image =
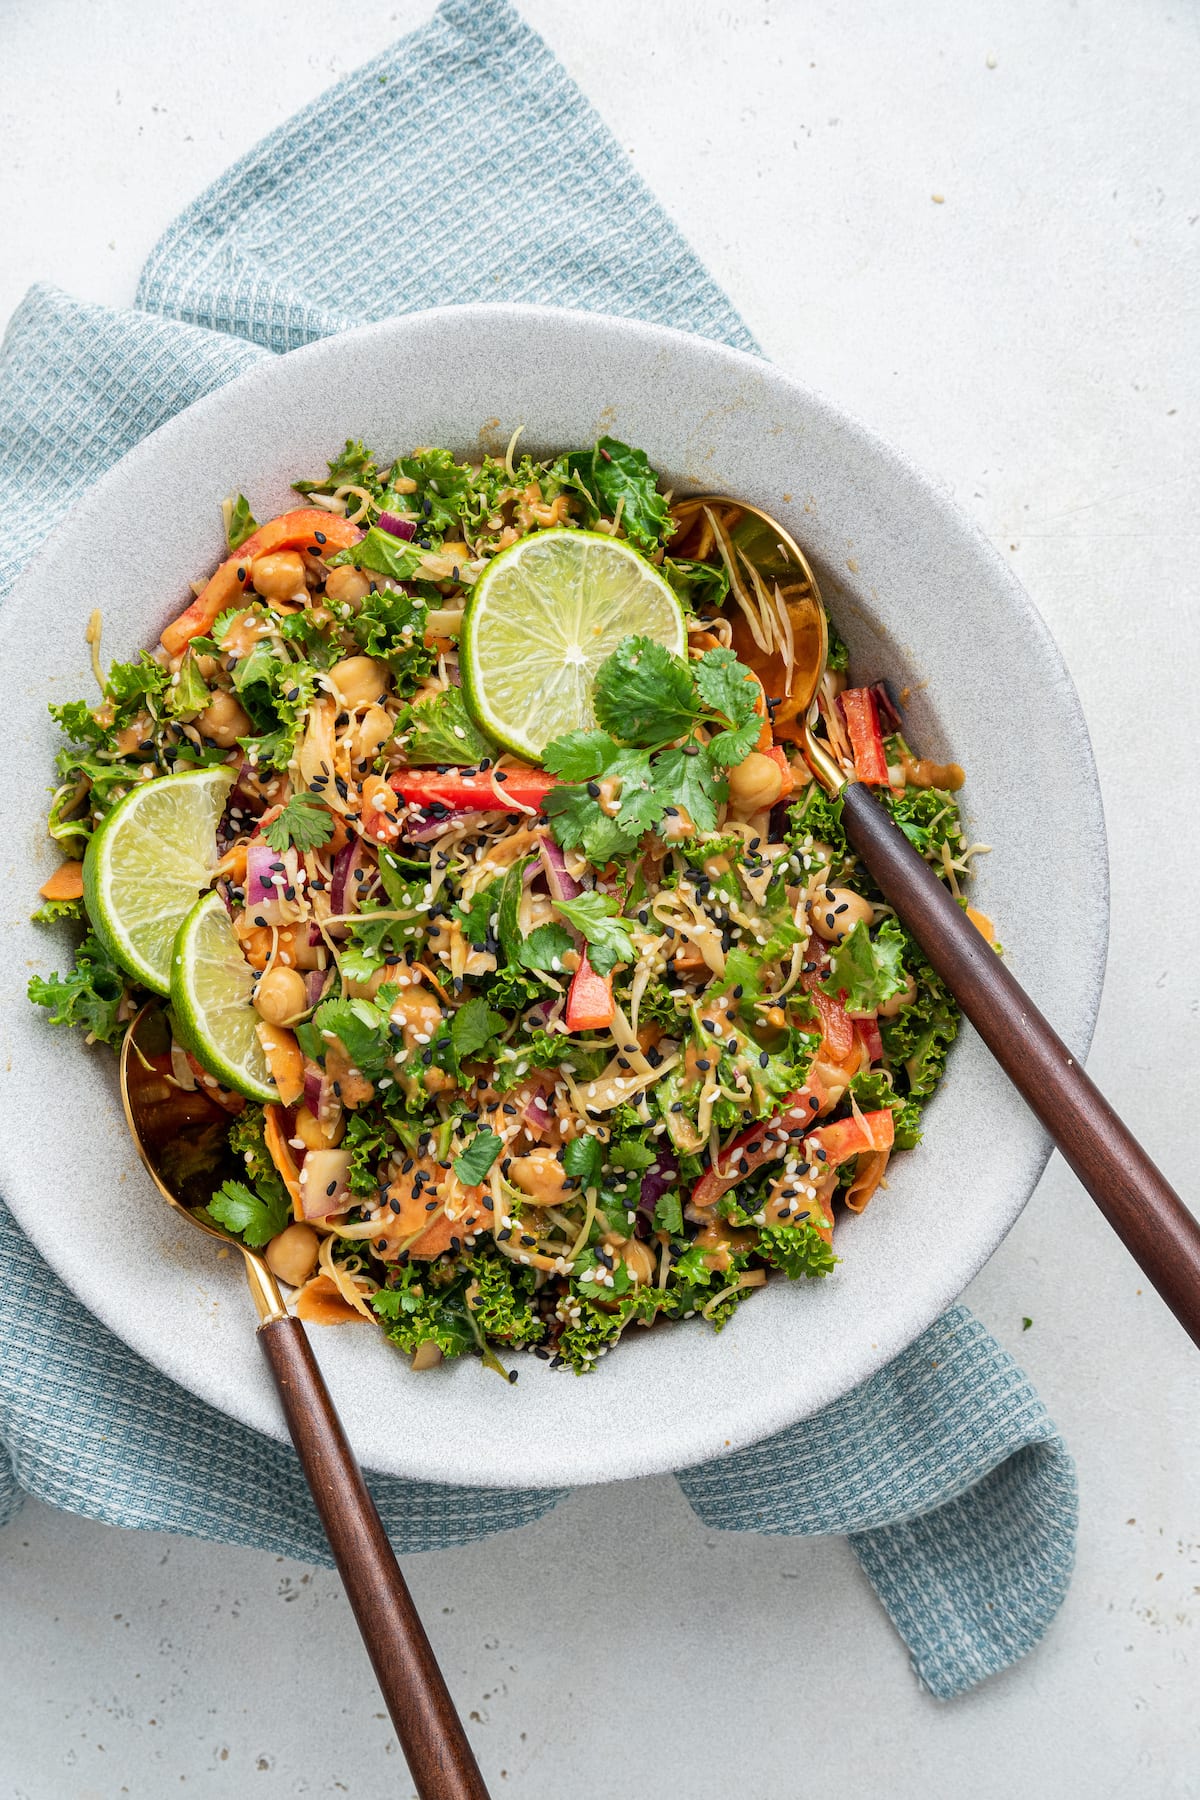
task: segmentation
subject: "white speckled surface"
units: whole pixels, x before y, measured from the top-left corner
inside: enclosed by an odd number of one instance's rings
[[[602,111],[780,366],[838,398],[945,481],[1032,592],[1079,686],[1100,768],[1113,860],[1112,950],[1090,1069],[1183,1191],[1194,1192],[1194,1123],[1200,1098],[1200,974],[1172,897],[1195,891],[1195,621],[1200,402],[1195,314],[1200,146],[1193,124],[1200,55],[1194,11],[1171,0],[927,0],[922,6],[797,6],[777,0],[608,0],[603,9],[519,0]],[[862,1800],[1196,1800],[1200,1742],[1194,1703],[1200,1578],[1198,1360],[1057,1158],[1027,1211],[965,1296],[1035,1378],[1079,1459],[1082,1511],[1078,1569],[1063,1614],[1034,1658],[947,1708],[917,1692],[895,1639],[843,1544],[716,1536],[695,1524],[669,1478],[587,1492],[513,1539],[415,1559],[409,1573],[495,1791],[545,1800],[585,1790],[596,1799],[794,1800],[801,1791]],[[261,1555],[117,1532],[33,1507],[0,1539],[0,1795],[5,1800],[77,1800],[410,1795],[336,1579]],[[122,303],[161,224],[256,137],[426,12],[426,0],[371,0],[333,16],[326,0],[291,0],[286,32],[267,0],[247,0],[223,28],[206,4],[8,0],[0,75],[1,315],[42,275],[92,298]],[[733,1692],[749,1691],[754,1723],[741,1730]]]
[[[669,487],[732,492],[777,513],[811,556],[861,682],[887,675],[914,695],[905,730],[921,751],[965,763],[967,834],[992,844],[975,887],[1030,995],[1082,1054],[1091,1038],[1107,936],[1107,879],[1098,789],[1079,706],[1057,652],[1006,565],[957,507],[863,429],[760,360],[664,329],[545,308],[447,308],[345,334],[259,365],[151,435],[95,486],[22,577],[7,605],[0,682],[10,699],[3,734],[16,747],[9,796],[18,828],[0,868],[0,923],[8,948],[0,997],[0,1186],[17,1218],[89,1307],[158,1367],[244,1423],[284,1436],[273,1387],[250,1342],[238,1258],[218,1265],[209,1244],[166,1212],[127,1139],[112,1068],[21,1002],[27,966],[51,969],[64,946],[28,919],[31,859],[55,867],[54,847],[40,844],[46,775],[58,737],[45,702],[88,689],[84,630],[92,608],[103,611],[106,655],[133,656],[186,603],[189,572],[207,570],[222,552],[214,509],[198,497],[243,489],[259,518],[285,509],[293,482],[351,436],[392,457],[413,443],[502,447],[518,424],[534,454],[589,442],[605,428],[643,447]],[[837,1232],[841,1266],[822,1284],[773,1283],[718,1336],[695,1324],[636,1338],[582,1382],[523,1358],[519,1389],[505,1395],[469,1361],[417,1379],[379,1334],[342,1329],[317,1332],[318,1351],[342,1418],[365,1465],[391,1473],[502,1486],[608,1480],[678,1468],[777,1430],[836,1398],[900,1351],[958,1294],[1018,1214],[1045,1162],[1045,1137],[971,1032],[962,1033],[918,1150],[894,1162],[886,1198]],[[131,521],[154,516],[159,586],[130,582],[122,550]],[[1055,910],[1067,905],[1077,923],[1069,946],[1055,942]],[[1022,750],[994,723],[1022,718]],[[43,629],[44,594],[54,594],[55,631]],[[935,1252],[921,1222],[939,1212]],[[1055,892],[1037,878],[1053,862]]]

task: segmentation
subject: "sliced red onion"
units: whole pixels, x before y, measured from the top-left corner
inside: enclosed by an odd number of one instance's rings
[[[308,1007],[314,1007],[319,1004],[329,977],[329,970],[314,969],[304,974]],[[312,932],[314,928],[310,926],[309,944],[313,944]],[[320,934],[318,929],[316,941],[320,942]]]
[[[538,834],[538,851],[546,872],[551,895],[556,900],[574,900],[582,891],[581,886],[568,872],[562,850],[555,840],[545,831]]]
[[[889,733],[902,730],[902,716],[892,697],[886,682],[882,680],[873,684],[870,690],[875,699],[878,714],[885,731]]]
[[[539,1131],[545,1131],[551,1128],[555,1119],[546,1104],[545,1097],[540,1088],[532,1094],[523,1109],[522,1116],[524,1122]]]
[[[406,822],[404,829],[404,837],[414,843],[426,843],[435,841],[451,829],[457,829],[471,822],[495,818],[495,811],[487,813],[476,810],[453,811],[447,810],[438,818],[423,817],[417,822]]]
[[[273,878],[277,871],[275,866],[283,861],[280,854],[264,841],[253,841],[248,847],[245,892],[247,906],[256,906],[278,900],[278,890]]]
[[[677,1182],[679,1175],[679,1166],[673,1151],[660,1139],[655,1146],[655,1162],[642,1176],[639,1209],[648,1219],[652,1219],[655,1206],[663,1194]]]
[[[332,1081],[326,1078],[322,1085],[316,1113],[317,1122],[326,1134],[332,1134],[337,1128],[342,1118],[343,1108]]]
[[[388,534],[406,541],[411,541],[415,535],[415,522],[390,512],[381,512],[378,517],[377,524],[379,528]]]
[[[320,1065],[306,1058],[304,1073],[304,1103],[312,1115],[316,1117],[321,1097],[321,1090],[324,1079],[324,1073]]]
[[[299,1181],[302,1211],[306,1219],[316,1219],[347,1210],[352,1203],[348,1183],[351,1155],[346,1150],[309,1150],[301,1167]]]

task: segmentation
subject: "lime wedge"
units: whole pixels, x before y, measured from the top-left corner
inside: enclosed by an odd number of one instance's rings
[[[180,1041],[220,1082],[251,1099],[266,1103],[279,1099],[256,1030],[260,1018],[252,1004],[255,974],[244,958],[221,896],[214,891],[204,895],[188,912],[175,938],[170,987],[175,1032]]]
[[[150,780],[134,788],[109,812],[90,842],[84,860],[84,899],[90,922],[111,956],[141,983],[164,995],[170,991],[171,955],[176,931],[201,889],[208,885],[217,861],[216,830],[235,777],[233,769],[221,766]]]
[[[681,606],[665,579],[628,543],[606,535],[572,529],[552,529],[528,535],[493,560],[480,579],[465,611],[459,659],[467,704],[479,724],[503,745],[525,760],[537,761],[548,741],[569,731],[595,726],[591,687],[598,667],[627,636],[646,635],[681,657],[686,651],[686,626]]]

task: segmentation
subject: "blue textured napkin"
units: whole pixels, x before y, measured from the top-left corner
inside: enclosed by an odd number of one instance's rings
[[[355,324],[434,304],[505,298],[642,316],[754,350],[752,338],[572,82],[505,0],[447,0],[434,18],[275,132],[185,212],[150,255],[133,311],[112,311],[36,287],[17,310],[0,353],[0,487],[7,498],[0,594],[73,498],[151,429],[266,356]],[[1028,1380],[964,1307],[955,1307],[888,1368],[819,1416],[744,1451],[678,1476],[691,1505],[708,1527],[792,1534],[846,1533],[930,1692],[947,1698],[1012,1662],[1038,1641],[1060,1605],[1071,1571],[1077,1512],[1073,1462]],[[23,1493],[120,1526],[166,1530],[328,1560],[293,1453],[225,1419],[156,1373],[95,1321],[52,1274],[0,1205],[0,1522],[15,1510]],[[537,1519],[563,1496],[556,1490],[489,1491],[377,1478],[371,1484],[394,1541],[405,1551],[448,1546]],[[486,233],[463,228],[486,217]]]

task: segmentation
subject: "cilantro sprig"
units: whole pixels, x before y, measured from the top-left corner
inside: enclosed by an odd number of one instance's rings
[[[302,852],[323,846],[333,835],[334,823],[330,808],[316,795],[306,790],[291,796],[274,822],[264,828],[263,836],[273,849],[282,854],[291,844]]]
[[[633,849],[643,834],[659,825],[671,807],[685,810],[697,831],[714,829],[720,803],[728,797],[724,771],[746,759],[756,744],[763,723],[756,709],[760,686],[729,649],[715,647],[693,664],[646,637],[630,637],[602,664],[595,679],[594,700],[598,729],[572,732],[550,742],[542,758],[546,769],[562,778],[543,802],[555,836],[564,848],[581,848],[593,863],[602,864]]]

